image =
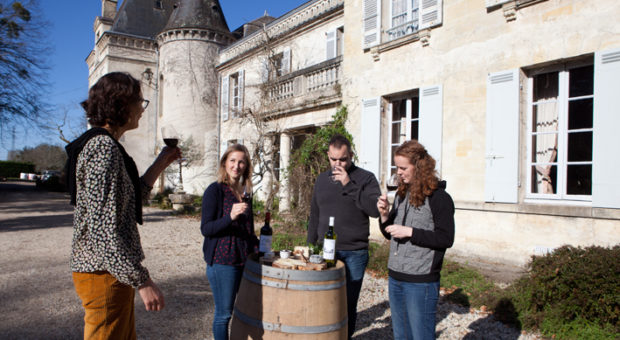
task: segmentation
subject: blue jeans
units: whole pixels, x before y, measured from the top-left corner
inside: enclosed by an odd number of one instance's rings
[[[212,291],[215,308],[213,323],[213,336],[215,340],[228,340],[228,327],[232,312],[236,296],[240,283],[244,267],[240,266],[223,265],[214,263],[212,266],[207,265],[206,274]]]
[[[348,323],[348,338],[350,339],[354,333],[357,315],[357,305],[363,281],[364,275],[369,259],[369,254],[367,249],[361,249],[363,250],[343,251],[345,250],[336,251],[336,258],[345,264],[346,278],[347,303]]]
[[[404,339],[422,340],[435,339],[435,318],[439,293],[439,282],[421,283],[414,283],[396,280],[391,277],[389,279],[389,299],[394,337],[395,340]]]

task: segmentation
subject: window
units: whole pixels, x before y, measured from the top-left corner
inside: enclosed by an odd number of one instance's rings
[[[232,112],[232,118],[239,117],[243,110],[244,90],[244,70],[239,70],[238,72],[222,77],[221,86],[221,112],[222,120],[225,121],[229,119],[229,112]]]
[[[285,49],[284,51],[276,54],[270,57],[269,78],[273,80],[290,72],[290,65],[291,61],[290,58],[291,52],[290,54],[290,49]]]
[[[443,0],[364,0],[362,4],[362,25],[363,29],[362,48],[367,49],[403,37],[411,35],[421,30],[428,29],[442,24],[443,16]],[[386,15],[382,15],[382,8],[390,10]],[[420,37],[414,34],[411,39],[417,40]]]
[[[551,66],[506,70],[489,74],[487,82],[485,201],[500,203],[517,203],[521,201],[519,194],[521,188],[526,199],[551,199],[557,201],[580,201],[597,208],[620,208],[620,180],[616,174],[620,165],[620,153],[615,151],[620,143],[620,135],[617,128],[620,124],[620,116],[616,113],[620,102],[618,91],[620,87],[620,48],[593,53],[595,57],[581,58],[570,61],[562,60]],[[525,138],[525,154],[520,158],[520,136]],[[523,130],[519,130],[521,118],[527,123]],[[524,91],[520,91],[520,84],[527,84]],[[523,170],[523,178],[519,177],[519,169]]]
[[[336,29],[326,32],[326,60],[328,60],[342,55],[343,47],[343,43],[344,27],[340,27]]]
[[[163,9],[163,5],[161,0],[156,0],[154,4],[154,8],[157,9]]]
[[[389,145],[390,149],[389,156],[389,175],[394,174],[396,169],[393,158],[394,153],[397,147],[407,140],[415,139],[419,140],[419,126],[420,122],[419,107],[419,98],[416,93],[405,97],[391,100],[389,104],[389,113],[390,118],[389,125]]]
[[[530,101],[528,113],[528,184],[528,193],[536,197],[584,200],[590,200],[592,192],[593,138],[594,67],[591,62],[586,65],[576,65],[551,71],[546,70],[534,73],[528,79],[528,85]]]
[[[391,22],[390,28],[387,32],[388,36],[388,40],[393,40],[412,33],[418,31],[419,27],[419,0],[391,0]]]
[[[240,110],[240,98],[239,77],[239,73],[234,74],[230,75],[230,108],[234,119],[237,115]]]

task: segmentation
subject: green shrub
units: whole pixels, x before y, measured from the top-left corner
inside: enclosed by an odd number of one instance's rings
[[[272,249],[276,251],[287,249],[292,251],[295,246],[301,246],[306,244],[306,235],[296,234],[292,234],[276,233],[274,232],[272,240]]]
[[[538,327],[546,334],[556,334],[560,329],[570,333],[570,329],[590,329],[596,324],[596,332],[612,329],[616,332],[620,331],[618,324],[620,313],[620,246],[616,245],[612,248],[597,247],[579,248],[564,246],[547,255],[533,258],[529,265],[530,275],[517,281],[513,286],[513,300],[518,310],[522,312],[521,319],[527,327]]]
[[[369,262],[367,268],[369,270],[375,275],[377,276],[386,278],[388,274],[387,264],[389,256],[389,243],[385,242],[383,243],[369,242]]]
[[[35,165],[31,163],[27,162],[5,161],[0,161],[0,177],[13,178],[19,178],[21,173],[35,173]]]

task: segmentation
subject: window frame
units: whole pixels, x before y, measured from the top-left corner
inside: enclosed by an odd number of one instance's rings
[[[240,100],[240,72],[236,72],[229,75],[229,111],[233,119],[239,116],[239,112],[243,109],[240,106],[241,101]]]
[[[387,123],[388,131],[386,135],[387,137],[387,153],[388,157],[386,166],[385,179],[387,181],[396,167],[393,163],[393,158],[392,147],[401,145],[405,141],[412,139],[411,132],[412,122],[414,121],[418,122],[418,129],[417,133],[419,139],[421,118],[420,115],[420,92],[418,88],[412,91],[401,95],[386,98],[388,99],[387,108],[388,112],[387,114],[388,118]],[[405,123],[403,127],[402,121],[399,122],[401,131],[399,140],[397,143],[393,143],[393,125],[397,123],[393,119],[394,107],[394,103],[398,101],[402,101],[406,101],[405,108]],[[417,107],[418,114],[417,118],[413,118],[413,98],[417,98],[418,108]],[[403,128],[405,133],[403,134]]]
[[[385,30],[386,36],[386,42],[394,41],[398,39],[415,33],[420,30],[420,23],[421,19],[420,14],[420,0],[399,0],[401,1],[405,1],[406,6],[405,15],[406,13],[406,18],[404,22],[398,25],[394,25],[394,0],[389,0],[390,5],[389,20],[389,28]],[[417,20],[417,24],[414,31],[408,32],[405,27],[405,33],[401,35],[396,35],[395,34],[393,38],[391,33],[396,27],[406,26],[416,20]],[[413,2],[417,2],[417,8],[415,9],[413,7]],[[415,10],[417,17],[417,18],[412,17]]]
[[[569,71],[576,68],[594,65],[594,58],[590,57],[583,60],[562,63],[540,68],[535,68],[528,72],[526,80],[527,86],[526,132],[526,158],[525,165],[526,185],[525,200],[580,202],[592,202],[593,192],[589,195],[575,195],[567,194],[568,165],[588,164],[594,167],[594,157],[589,161],[568,161],[568,137],[571,132],[583,132],[590,131],[594,139],[594,127],[568,131],[568,120],[569,101],[590,98],[594,101],[595,93],[589,95],[569,98]],[[534,134],[533,127],[533,109],[535,104],[533,100],[534,92],[534,77],[538,75],[553,72],[558,72],[558,94],[557,98],[558,122],[558,136],[556,161],[548,163],[557,165],[556,194],[532,193],[532,168],[538,162],[533,162],[532,156],[533,148],[532,138]],[[594,173],[590,179],[593,183]],[[594,70],[592,76],[594,82]],[[594,116],[594,109],[592,115]]]

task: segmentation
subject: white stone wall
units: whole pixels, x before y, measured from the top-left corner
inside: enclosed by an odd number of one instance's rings
[[[192,140],[196,148],[204,154],[203,160],[194,160],[194,164],[183,171],[184,189],[190,193],[201,194],[208,185],[215,180],[218,150],[217,145],[218,135],[217,126],[218,122],[217,112],[218,102],[217,90],[219,81],[215,71],[215,63],[217,59],[217,45],[197,40],[174,40],[163,43],[160,47],[159,71],[161,104],[157,133],[161,137],[161,127],[172,126],[181,134],[181,140]]]

